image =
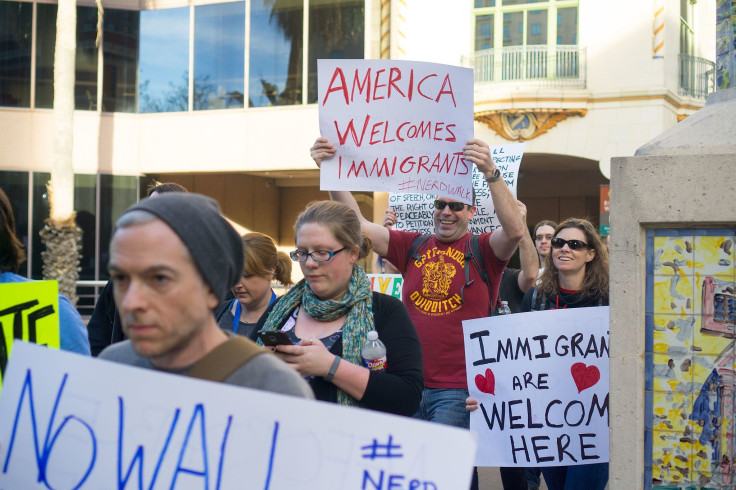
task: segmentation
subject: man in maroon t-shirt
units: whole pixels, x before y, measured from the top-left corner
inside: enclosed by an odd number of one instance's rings
[[[480,247],[491,284],[491,293],[473,265],[468,265],[469,279],[466,283],[464,254],[469,250],[468,222],[475,214],[476,208],[446,196],[435,200],[433,214],[435,233],[416,250],[419,260],[407,259],[413,240],[419,233],[390,230],[363,217],[351,192],[332,191],[331,199],[348,204],[360,217],[363,231],[372,239],[375,252],[396,266],[404,278],[402,296],[422,343],[424,366],[424,389],[420,409],[414,417],[460,427],[469,427],[469,416],[465,409],[465,401],[468,396],[465,363],[462,324],[463,320],[488,316],[490,306],[496,302],[502,272],[523,235],[524,227],[516,200],[506,185],[492,159],[488,145],[477,139],[470,139],[463,150],[465,159],[475,164],[480,172],[486,177],[501,228],[493,232],[480,235]],[[312,157],[319,166],[322,160],[334,156],[337,149],[325,138],[318,138],[311,150]]]

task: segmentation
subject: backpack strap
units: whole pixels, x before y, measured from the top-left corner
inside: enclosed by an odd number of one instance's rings
[[[221,344],[207,354],[194,365],[186,374],[187,376],[199,379],[222,382],[237,370],[248,362],[255,356],[267,352],[252,341],[242,336],[232,336],[225,342]]]
[[[468,262],[472,263],[482,280],[486,284],[489,294],[489,303],[492,301],[492,294],[490,278],[485,266],[483,256],[480,247],[480,236],[478,235],[472,234],[466,245],[465,262],[465,272],[466,282],[465,286],[469,286],[474,281],[469,281],[469,277]],[[489,304],[489,316],[495,315],[496,311],[493,304]]]
[[[531,307],[532,311],[542,311],[546,309],[546,301],[544,296],[538,295],[538,289],[535,287],[533,291],[531,303]]]
[[[421,255],[420,257],[419,252],[424,246],[432,237],[432,235],[426,235],[417,235],[414,239],[412,243],[408,254],[407,261],[413,260],[417,261],[421,260]]]

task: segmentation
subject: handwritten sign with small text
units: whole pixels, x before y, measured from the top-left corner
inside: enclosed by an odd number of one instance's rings
[[[471,69],[432,63],[392,60],[331,60],[318,60],[318,96],[320,133],[336,146],[338,154],[322,163],[320,189],[325,190],[356,190],[410,192],[448,195],[470,204],[473,164],[464,158],[462,149],[473,136],[473,73]]]
[[[433,212],[433,201],[439,197],[450,197],[441,193],[435,195],[400,193],[391,193],[389,197],[389,206],[397,214],[397,222],[394,229],[408,231],[415,231],[424,234],[434,234]],[[469,222],[469,232],[479,234],[495,231],[500,225],[495,210],[488,185],[483,176],[473,164],[473,185],[476,191],[476,203],[477,209],[474,216]],[[491,147],[491,153],[495,163],[500,169],[502,177],[514,196],[516,197],[519,170],[524,150],[525,143],[518,143]]]
[[[257,488],[267,490],[378,490],[399,489],[446,490],[469,487],[476,442],[468,431],[391,415],[205,381],[128,366],[17,342],[8,368],[5,387],[0,395],[0,480],[4,489],[88,488],[149,489],[230,489]]]
[[[478,433],[478,450],[476,462],[477,466],[558,466],[608,462],[609,456],[609,307],[590,307],[522,313],[463,321],[469,393],[480,402],[480,408],[471,413],[471,431]]]
[[[58,306],[58,283],[54,281],[37,281],[0,284],[0,330],[2,334],[0,341],[0,386],[1,388],[7,363],[14,339],[20,339],[59,349],[60,343]]]

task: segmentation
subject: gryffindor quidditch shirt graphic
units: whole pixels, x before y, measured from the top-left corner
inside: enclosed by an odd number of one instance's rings
[[[469,263],[470,279],[473,283],[463,289],[461,302],[461,290],[465,282],[465,254],[468,249],[469,233],[455,242],[447,243],[441,242],[433,236],[417,250],[419,260],[407,259],[412,242],[418,233],[391,230],[387,259],[398,267],[404,278],[402,297],[422,343],[424,366],[425,386],[432,388],[467,388],[466,380],[462,324],[463,320],[488,316],[489,305],[496,300],[502,273],[506,263],[497,259],[488,242],[489,233],[481,235],[480,246],[486,268],[490,276],[493,298],[489,297],[488,289],[475,268]]]

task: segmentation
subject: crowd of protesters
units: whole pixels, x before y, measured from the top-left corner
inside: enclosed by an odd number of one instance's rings
[[[443,195],[433,201],[434,235],[392,229],[397,217],[390,209],[381,225],[364,218],[350,191],[330,192],[331,201],[311,202],[295,220],[295,250],[289,255],[279,251],[271,237],[254,231],[239,237],[212,199],[193,193],[176,184],[158,184],[149,189],[147,198],[125,211],[116,224],[110,244],[109,281],[101,293],[86,329],[78,313],[64,296],[59,299],[61,348],[119,363],[346,405],[352,405],[469,429],[469,413],[479,405],[468,393],[462,330],[463,320],[489,316],[504,301],[513,312],[608,305],[608,253],[590,221],[571,217],[559,224],[547,220],[537,223],[530,235],[526,222],[526,206],[515,199],[501,177],[486,143],[472,138],[463,149],[464,155],[486,179],[500,225],[496,231],[473,236],[467,227],[477,207]],[[7,196],[0,190],[0,283],[29,281],[16,273],[25,258]],[[608,477],[608,463],[541,469],[549,489],[605,489]],[[374,291],[364,269],[358,264],[374,250],[381,259],[381,265],[403,275],[403,301]],[[386,369],[374,370],[364,364],[360,349],[372,330],[386,346]],[[539,469],[501,468],[505,489],[533,488],[539,485]],[[317,138],[310,152],[317,165],[335,155],[337,149],[326,138]],[[455,297],[440,313],[426,308],[427,303]],[[304,278],[294,285],[291,279],[293,261],[299,264]],[[466,259],[450,265],[455,254],[444,254],[449,248],[465,252]],[[425,277],[429,269],[444,277],[428,286]],[[518,248],[520,269],[506,268]],[[271,288],[275,281],[287,291],[281,297]],[[479,488],[476,471],[470,488]],[[266,340],[271,333],[281,341],[274,343]],[[442,272],[453,266],[453,275]]]

